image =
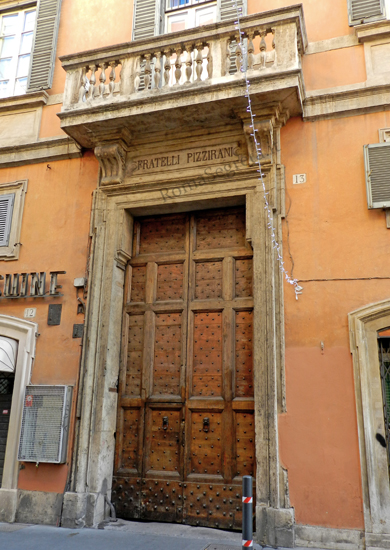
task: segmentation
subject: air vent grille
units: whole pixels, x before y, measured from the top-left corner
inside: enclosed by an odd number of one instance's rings
[[[25,396],[19,447],[18,460],[22,461],[58,463],[65,462],[70,412],[71,394],[71,388],[66,386],[27,386]]]

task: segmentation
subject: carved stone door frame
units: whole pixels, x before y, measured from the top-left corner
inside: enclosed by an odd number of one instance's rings
[[[117,383],[120,363],[121,333],[125,267],[131,256],[133,216],[170,213],[246,204],[246,237],[253,247],[254,345],[254,370],[257,473],[256,486],[257,495],[256,515],[258,540],[271,545],[294,546],[294,514],[289,505],[284,474],[279,462],[277,416],[284,406],[283,294],[281,273],[276,267],[276,260],[268,229],[262,189],[256,169],[250,159],[242,170],[202,179],[202,185],[193,185],[185,179],[170,188],[173,192],[163,194],[167,184],[165,178],[146,185],[127,185],[124,177],[126,152],[118,156],[117,149],[122,147],[121,143],[99,147],[98,156],[105,159],[105,169],[101,171],[100,186],[95,193],[91,226],[93,242],[86,323],[84,352],[77,410],[76,437],[72,474],[71,490],[65,494],[62,522],[63,526],[94,525],[103,520],[108,511],[106,499],[110,499],[114,457],[117,404]],[[268,119],[259,129],[265,148],[269,155],[264,170],[266,186],[269,190],[279,242],[281,241],[281,214],[283,210],[283,167],[278,163],[280,152],[279,125],[272,125]],[[109,155],[116,168],[108,171],[106,164]]]
[[[379,358],[378,351],[378,331],[390,326],[390,301],[386,300],[375,304],[371,304],[349,314],[350,346],[353,360],[361,469],[366,543],[367,547],[376,546],[390,547],[390,485],[387,452],[376,439],[376,434],[385,435]]]

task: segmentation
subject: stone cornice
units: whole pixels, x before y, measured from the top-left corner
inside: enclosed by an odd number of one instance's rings
[[[307,94],[304,100],[303,119],[309,120],[335,118],[356,115],[364,114],[390,108],[390,89],[389,84],[371,85],[364,84],[351,86],[336,89],[322,90]]]
[[[30,164],[75,158],[78,158],[82,156],[81,148],[70,138],[66,136],[65,137],[53,138],[42,140],[32,143],[6,147],[0,147],[0,168],[19,166]]]

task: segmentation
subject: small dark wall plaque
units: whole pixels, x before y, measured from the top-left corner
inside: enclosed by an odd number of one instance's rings
[[[51,304],[50,306],[49,304],[48,315],[48,322],[47,320],[48,325],[60,325],[61,320],[62,304]]]
[[[75,338],[82,338],[83,336],[84,324],[74,324],[73,327],[73,333],[72,337]]]

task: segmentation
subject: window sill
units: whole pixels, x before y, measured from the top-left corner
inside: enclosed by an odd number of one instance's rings
[[[23,95],[13,96],[0,99],[0,114],[4,111],[15,110],[29,108],[37,108],[46,105],[48,101],[49,97],[48,93],[45,91],[41,91],[37,92],[33,92],[27,93]]]

